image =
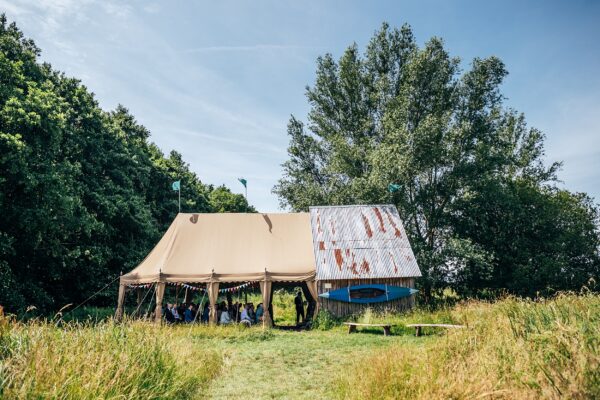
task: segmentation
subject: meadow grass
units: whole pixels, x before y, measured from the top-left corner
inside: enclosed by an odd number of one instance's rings
[[[335,392],[337,398],[352,399],[389,399],[408,396],[419,399],[536,399],[543,398],[600,399],[600,297],[592,294],[579,295],[561,295],[551,300],[533,301],[510,298],[494,303],[470,302],[459,305],[451,310],[442,311],[440,321],[466,324],[468,329],[447,331],[437,340],[427,342],[424,346],[394,346],[365,360],[357,360],[350,372],[339,375]],[[431,322],[418,311],[398,318],[398,323],[407,323],[415,320]]]
[[[111,321],[95,324],[67,323],[57,326],[51,322],[31,321],[26,324],[10,322],[5,319],[0,322],[0,399],[111,399],[186,399],[204,392],[210,380],[217,375],[221,366],[221,358],[217,352],[204,349],[197,351],[180,338],[173,336],[167,327],[156,327],[146,323],[136,322],[116,324]]]
[[[600,297],[592,294],[578,295],[562,295],[552,300],[532,301],[509,298],[493,303],[471,301],[434,310],[417,309],[406,314],[366,312],[351,319],[363,322],[384,322],[394,324],[391,337],[383,337],[381,329],[368,329],[349,335],[342,321],[324,313],[319,316],[312,331],[264,330],[260,327],[188,325],[158,326],[152,323],[132,320],[117,324],[111,320],[57,323],[39,320],[17,322],[6,318],[0,319],[0,399],[176,399],[180,398],[323,399],[383,399],[405,397],[420,399],[465,399],[488,398],[507,399],[562,398],[585,399],[600,398]],[[414,329],[405,326],[412,322],[454,323],[467,325],[468,329],[447,331],[438,329],[425,330],[422,337],[414,337]],[[282,292],[274,296],[274,306],[282,321],[289,323],[294,315],[280,305],[292,300],[291,295]]]

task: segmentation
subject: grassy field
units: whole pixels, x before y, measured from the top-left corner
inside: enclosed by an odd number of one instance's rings
[[[471,302],[432,312],[420,310],[404,315],[361,315],[358,319],[371,322],[384,321],[394,322],[393,336],[385,337],[376,329],[349,335],[337,321],[320,316],[318,329],[307,332],[268,330],[258,328],[191,326],[161,327],[143,322],[116,324],[112,322],[54,324],[36,321],[16,323],[5,318],[0,321],[0,398],[115,399],[241,398],[260,399],[282,398],[381,399],[407,397],[422,399],[469,399],[562,398],[587,399],[600,398],[600,296],[588,295],[564,295],[550,301],[536,302],[508,299],[495,303]],[[405,323],[416,322],[450,322],[468,325],[468,329],[446,332],[430,331],[418,339]]]

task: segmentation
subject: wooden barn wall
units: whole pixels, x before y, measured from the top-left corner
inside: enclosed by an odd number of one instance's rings
[[[397,312],[406,311],[414,307],[415,301],[414,296],[412,296],[386,302],[369,304],[348,303],[344,302],[330,300],[319,297],[319,303],[320,309],[327,310],[335,316],[340,317],[361,313],[367,308],[371,308],[377,311],[392,311]],[[356,285],[367,284],[387,284],[391,286],[401,286],[414,288],[414,278],[389,278],[387,279],[364,279],[342,280],[325,280],[317,282],[318,292],[320,294],[325,292]],[[325,283],[331,283],[331,288],[325,289]]]

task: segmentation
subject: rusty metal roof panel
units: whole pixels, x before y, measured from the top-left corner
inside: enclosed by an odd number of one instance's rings
[[[393,205],[361,205],[359,206],[310,207],[310,214],[316,265],[317,278],[321,280],[371,278],[419,277],[421,274],[397,210]]]

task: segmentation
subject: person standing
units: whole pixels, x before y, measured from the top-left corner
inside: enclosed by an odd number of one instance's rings
[[[296,315],[296,325],[298,326],[300,322],[300,318],[301,316],[301,321],[304,322],[305,318],[304,306],[301,292],[299,290],[294,300],[295,301]]]

